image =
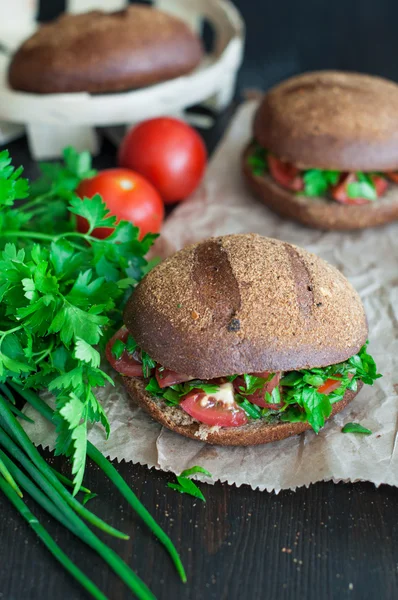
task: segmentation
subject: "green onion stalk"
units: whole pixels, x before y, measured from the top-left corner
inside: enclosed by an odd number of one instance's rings
[[[78,582],[95,598],[103,600],[107,598],[97,587],[68,557],[58,546],[44,527],[26,506],[22,498],[23,492],[28,495],[50,515],[100,555],[136,596],[141,600],[151,600],[156,598],[145,584],[116,553],[97,537],[84,521],[111,535],[123,539],[128,539],[128,536],[109,525],[83,506],[86,500],[94,496],[88,488],[81,487],[80,491],[86,495],[82,503],[69,492],[67,487],[73,487],[73,482],[50,467],[30,440],[16,417],[14,393],[16,392],[48,420],[52,421],[53,411],[37,394],[14,383],[10,383],[8,388],[1,384],[0,407],[0,489],[35,532],[51,553]],[[177,550],[170,539],[153,518],[113,466],[94,445],[88,442],[87,454],[103,471],[170,554],[182,581],[186,583],[186,574]]]

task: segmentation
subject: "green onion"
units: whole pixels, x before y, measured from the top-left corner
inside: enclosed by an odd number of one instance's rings
[[[9,408],[14,415],[23,420],[30,423],[34,423],[34,421],[28,417],[13,405],[11,403],[9,407]]]
[[[0,420],[2,421],[14,440],[17,442],[41,473],[45,476],[60,495],[74,510],[92,524],[107,533],[121,539],[130,539],[127,535],[110,526],[101,519],[89,511],[76,500],[62,485],[52,470],[29,439],[27,435],[19,423],[13,416],[6,401],[0,395]]]
[[[24,497],[20,489],[7,468],[7,467],[4,463],[0,457],[0,473],[4,479],[8,484],[20,498]]]
[[[16,403],[16,401],[13,395],[9,389],[5,384],[0,384],[0,389],[10,402],[13,405],[17,404]]]
[[[59,481],[65,485],[69,487],[74,488],[74,482],[69,479],[65,476],[57,471],[53,468],[51,468],[51,469]],[[81,492],[85,494],[91,494],[91,490],[82,486],[81,486],[79,490],[79,492]]]
[[[5,481],[0,478],[0,490],[4,493],[20,514],[27,522],[51,553],[62,565],[92,596],[98,600],[107,600],[107,598],[91,580],[78,568],[60,548],[37,519],[9,485]]]
[[[100,540],[76,514],[58,491],[54,488],[50,482],[35,465],[31,459],[21,450],[18,447],[8,435],[0,428],[0,443],[25,469],[42,489],[55,506],[58,513],[57,519],[66,527],[79,537],[102,557],[115,572],[136,595],[141,600],[154,600],[154,596],[144,583],[126,564],[115,552]],[[1,416],[7,411],[0,411]],[[0,398],[0,409],[1,407],[1,396]],[[14,423],[20,427],[19,423]]]
[[[140,501],[111,463],[102,454],[94,445],[89,442],[87,444],[87,454],[100,468],[112,482],[133,509],[149,528],[168,551],[183,582],[187,581],[185,570],[176,548],[169,537],[161,528]],[[29,403],[43,416],[52,423],[52,421],[54,411],[36,394],[30,390],[27,390],[14,383],[10,383],[11,387],[25,399]]]

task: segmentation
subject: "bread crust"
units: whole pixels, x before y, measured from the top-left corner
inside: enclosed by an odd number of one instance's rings
[[[195,421],[179,407],[167,407],[162,401],[155,398],[146,392],[144,380],[137,378],[123,377],[123,382],[131,398],[153,418],[162,425],[184,436],[211,444],[226,446],[249,446],[263,444],[281,440],[301,433],[312,428],[307,422],[292,423],[284,422],[273,424],[269,424],[262,420],[255,420],[245,426],[224,428],[212,428]],[[362,387],[362,382],[358,381],[358,392],[348,390],[342,400],[334,404],[331,417],[341,411],[351,402]]]
[[[307,197],[283,188],[267,174],[259,176],[253,174],[252,170],[247,160],[254,147],[251,142],[245,149],[242,156],[242,170],[246,181],[249,187],[259,199],[272,210],[283,217],[299,222],[309,227],[327,230],[352,230],[378,226],[398,220],[398,186],[391,181],[388,191],[376,201],[361,205],[348,205],[337,202],[324,197]]]
[[[208,239],[181,250],[152,269],[138,285],[127,303],[124,313],[124,322],[139,346],[161,365],[195,378],[208,379],[241,373],[286,371],[325,366],[344,361],[358,352],[367,339],[368,330],[365,313],[357,292],[339,271],[315,255],[287,243],[253,234],[237,234]]]
[[[376,76],[334,71],[318,71],[293,77],[272,88],[264,97],[255,116],[253,127],[254,136],[259,143],[281,159],[304,169],[313,168],[347,171],[385,171],[398,170],[398,84]]]
[[[80,14],[65,14],[51,23],[44,25],[18,48],[11,61],[8,75],[10,87],[31,93],[112,92],[143,87],[186,74],[198,65],[203,55],[202,45],[199,39],[182,20],[148,6],[134,5],[122,10],[111,13],[96,11]]]

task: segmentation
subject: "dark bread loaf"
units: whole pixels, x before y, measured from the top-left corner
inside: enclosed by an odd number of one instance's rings
[[[157,421],[164,426],[184,436],[209,443],[225,446],[247,446],[263,444],[281,440],[311,429],[310,425],[306,422],[291,423],[285,422],[270,424],[263,420],[255,420],[246,425],[238,427],[210,427],[193,419],[179,407],[170,407],[160,400],[155,398],[145,391],[145,385],[142,379],[136,378],[123,377],[123,382],[128,392],[134,401]],[[358,381],[358,392],[347,391],[343,399],[333,405],[332,416],[343,410],[362,388],[362,382]]]
[[[255,140],[282,160],[292,163],[300,168],[314,168],[347,171],[385,171],[398,169],[398,85],[383,78],[360,74],[329,71],[322,71],[300,75],[289,79],[271,89],[264,97],[255,116],[253,129]]]
[[[368,331],[364,310],[359,296],[342,274],[323,260],[308,252],[284,242],[250,233],[209,239],[181,250],[151,270],[135,289],[124,310],[124,322],[141,348],[159,363],[171,369],[197,378],[204,379],[236,374],[266,371],[282,371],[324,366],[344,361],[359,351],[366,340]]]
[[[324,197],[309,197],[293,192],[282,187],[267,174],[259,176],[255,175],[247,161],[253,149],[253,145],[249,143],[244,152],[242,158],[242,170],[245,178],[250,188],[263,202],[267,206],[275,212],[283,217],[297,221],[307,226],[327,230],[351,230],[377,226],[398,220],[398,186],[390,181],[388,191],[375,201],[360,205],[348,205],[337,202]]]
[[[150,85],[188,73],[198,65],[203,55],[201,42],[182,20],[147,6],[134,5],[120,11],[111,13],[96,11],[80,14],[65,14],[53,22],[44,25],[19,48],[12,59],[9,69],[9,83],[12,88],[32,93],[105,92],[126,90]]]

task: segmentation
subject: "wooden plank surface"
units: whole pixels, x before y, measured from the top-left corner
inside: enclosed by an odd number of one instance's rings
[[[398,490],[387,486],[377,488],[367,483],[345,484],[322,483],[294,492],[282,492],[277,496],[219,484],[201,487],[207,499],[206,505],[166,488],[172,476],[122,462],[116,466],[147,507],[172,537],[183,557],[188,573],[188,585],[181,584],[167,555],[95,466],[88,465],[86,484],[101,495],[90,503],[96,513],[131,535],[129,542],[110,540],[112,545],[148,584],[160,600],[376,600],[398,599]],[[297,71],[324,67],[362,70],[389,76],[398,80],[396,23],[398,15],[398,4],[385,0],[375,3],[371,0],[323,2],[308,0],[275,4],[261,3],[256,0],[235,0],[246,20],[248,35],[246,60],[240,75],[240,87],[265,87]],[[0,600],[80,600],[88,597],[52,558],[6,500],[0,497]],[[43,521],[63,548],[97,583],[112,600],[124,600],[131,597],[127,590],[93,553],[44,515]],[[21,140],[9,145],[15,163],[25,164],[27,176],[34,178],[38,167],[29,161],[25,142]],[[209,149],[213,149],[231,115],[226,113],[206,136]],[[106,142],[95,164],[98,168],[112,166],[116,150]],[[62,0],[41,0],[41,17],[53,16],[62,6]],[[58,458],[52,463],[63,470],[64,462]],[[30,503],[39,517],[44,514]]]
[[[210,485],[200,484],[207,500],[206,504],[168,489],[167,484],[173,476],[122,462],[117,468],[176,544],[181,554],[188,572],[188,584],[181,584],[167,555],[95,466],[88,467],[86,484],[101,495],[91,502],[91,510],[132,536],[128,542],[111,540],[111,544],[148,584],[159,600],[234,600],[262,598],[269,600],[366,600],[398,598],[398,521],[396,517],[398,490],[387,486],[377,489],[371,484],[342,484],[324,483],[277,495],[253,491],[246,486],[235,488],[222,484]],[[5,500],[1,497],[0,544],[0,597],[9,600],[79,600],[87,597],[36,539],[34,534]],[[44,515],[44,522],[61,545],[112,600],[126,600],[132,596],[95,554]],[[53,464],[62,468],[63,460],[57,459]],[[38,516],[44,514],[31,504]]]

